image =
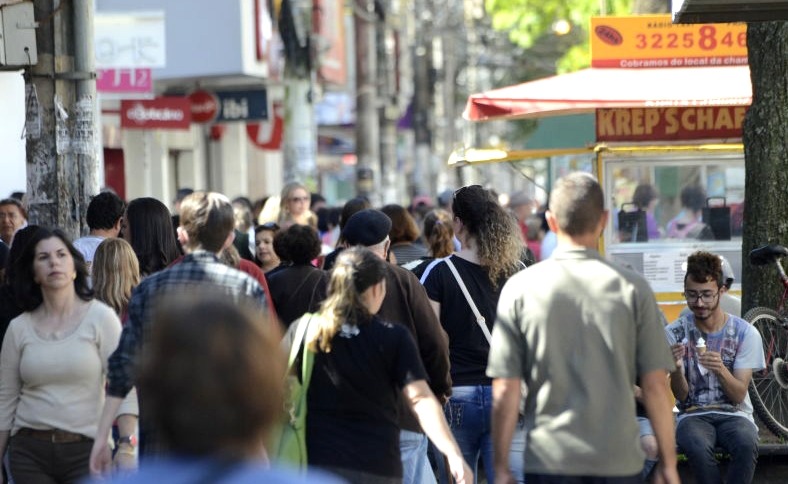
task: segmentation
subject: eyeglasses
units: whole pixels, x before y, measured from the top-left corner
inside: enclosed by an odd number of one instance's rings
[[[715,299],[720,293],[720,291],[715,292],[711,291],[690,291],[688,290],[683,293],[687,301],[691,303],[696,303],[699,299],[707,304],[712,303]]]
[[[310,197],[308,196],[304,196],[306,197],[293,197],[289,198],[289,201],[292,202],[303,202],[305,203],[310,201]]]

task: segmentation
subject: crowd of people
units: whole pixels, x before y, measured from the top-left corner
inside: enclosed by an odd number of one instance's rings
[[[179,189],[173,215],[162,201],[146,196],[125,202],[109,190],[94,196],[85,214],[90,233],[72,242],[60,229],[29,224],[22,200],[0,200],[0,333],[0,453],[5,456],[1,483],[71,483],[114,475],[121,483],[298,482],[301,477],[269,456],[269,435],[282,423],[287,361],[296,333],[306,334],[297,359],[314,358],[307,394],[306,447],[310,483],[476,483],[482,474],[488,483],[678,483],[676,444],[688,458],[697,482],[722,483],[713,452],[719,446],[732,456],[726,482],[751,482],[757,457],[757,434],[746,390],[753,371],[765,365],[759,334],[751,326],[719,305],[731,285],[718,255],[697,251],[688,258],[684,287],[688,310],[668,326],[644,277],[604,259],[596,247],[609,218],[599,183],[590,175],[575,172],[557,182],[542,212],[525,192],[514,193],[503,206],[496,192],[475,184],[439,194],[437,208],[423,198],[409,207],[391,204],[377,210],[361,197],[334,209],[300,183],[287,183],[280,195],[256,202],[209,192]],[[676,424],[669,402],[671,389],[679,412]]]

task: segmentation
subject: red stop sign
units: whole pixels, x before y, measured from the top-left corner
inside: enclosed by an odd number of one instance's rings
[[[215,118],[218,112],[218,99],[210,92],[203,90],[197,90],[188,95],[191,105],[192,122],[203,123],[211,121]]]

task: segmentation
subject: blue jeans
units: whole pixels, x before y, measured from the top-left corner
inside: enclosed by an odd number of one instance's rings
[[[453,387],[451,396],[444,408],[447,421],[462,452],[464,458],[471,468],[476,479],[478,471],[478,461],[481,457],[488,483],[495,483],[494,472],[493,447],[491,430],[492,408],[492,386],[479,386],[461,386]],[[524,465],[525,431],[522,419],[519,419],[510,450],[510,468],[518,483],[524,483]],[[440,472],[441,484],[448,482],[442,465],[443,459],[442,455],[436,454],[436,462]]]
[[[723,482],[714,452],[715,446],[719,446],[730,455],[731,460],[725,482],[747,484],[752,482],[758,455],[758,436],[756,427],[749,420],[738,416],[719,414],[706,414],[687,417],[680,421],[676,429],[676,442],[688,459],[688,463],[698,484],[719,484]]]
[[[435,484],[436,480],[428,459],[428,440],[425,434],[404,430],[400,430],[400,445],[401,459],[403,467],[403,484]]]

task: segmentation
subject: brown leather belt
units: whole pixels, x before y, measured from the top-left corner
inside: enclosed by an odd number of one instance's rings
[[[16,435],[28,437],[33,439],[45,441],[57,444],[64,443],[72,443],[92,440],[90,438],[81,434],[73,433],[58,429],[46,430],[42,430],[27,428],[21,428]]]

